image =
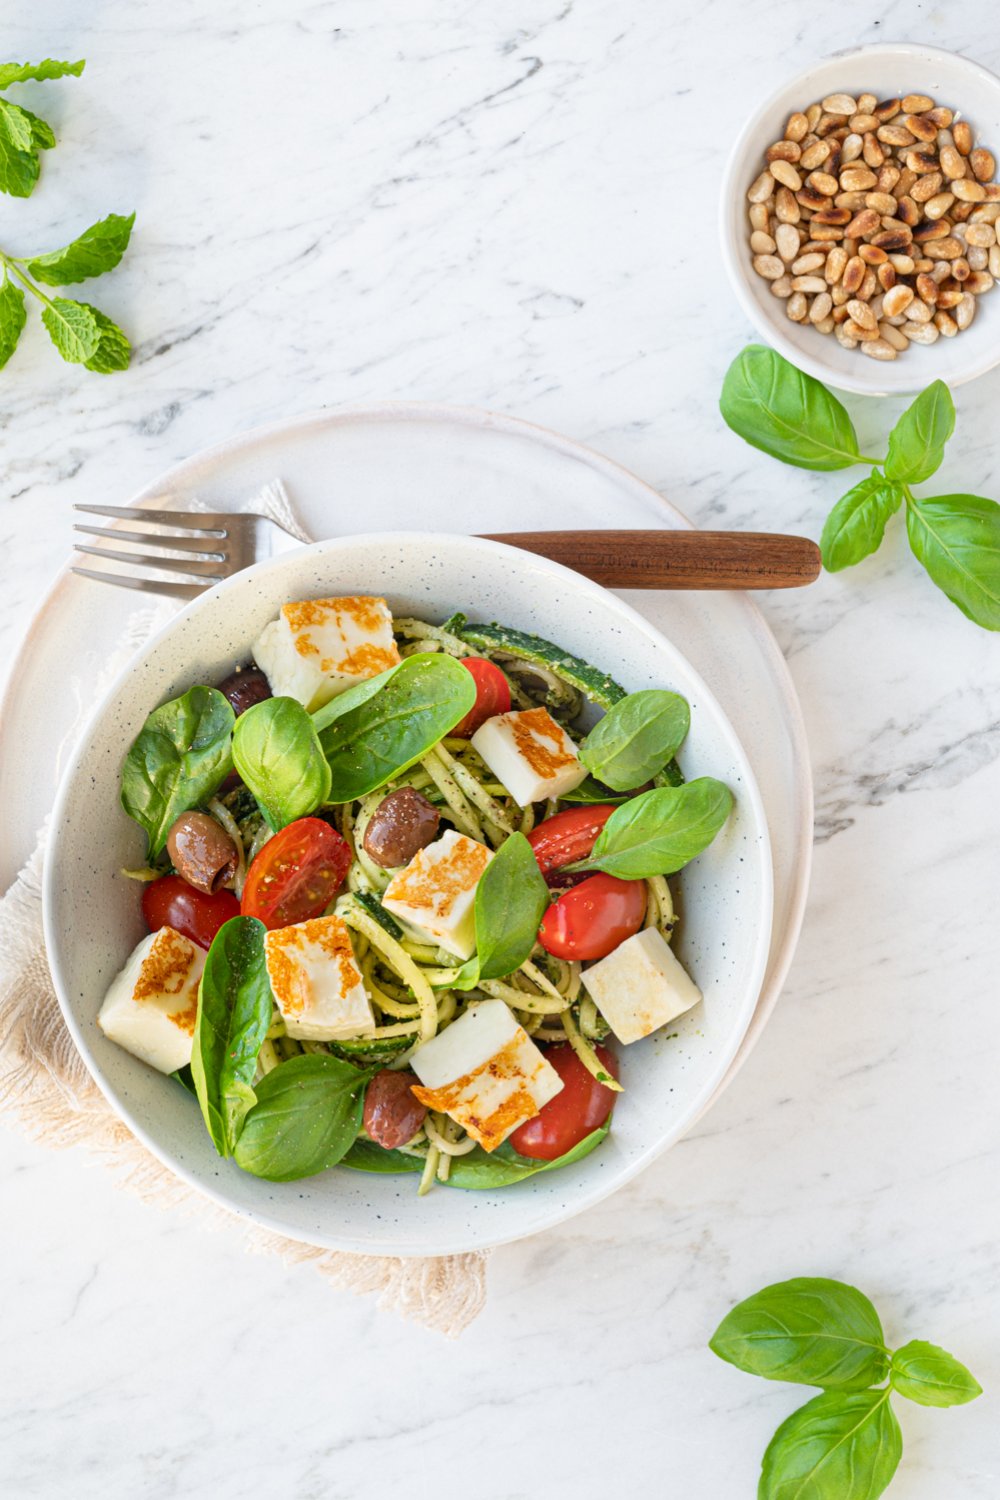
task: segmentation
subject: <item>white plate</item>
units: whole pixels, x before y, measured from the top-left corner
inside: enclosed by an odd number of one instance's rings
[[[318,537],[365,529],[444,528],[486,531],[581,526],[690,526],[684,516],[639,479],[601,455],[528,423],[473,410],[416,404],[388,403],[362,409],[328,412],[250,432],[178,465],[138,498],[151,505],[200,496],[214,508],[233,508],[270,479],[281,475],[308,531]],[[757,1039],[780,992],[801,926],[811,860],[812,796],[808,752],[801,715],[785,662],[760,612],[749,596],[736,593],[628,592],[624,597],[674,643],[710,685],[742,742],[762,793],[770,830],[774,875],[774,919],[768,965],[753,1019],[726,1078],[727,1083]],[[33,846],[38,827],[51,806],[59,774],[60,748],[78,714],[78,697],[38,692],[37,684],[76,680],[84,704],[136,608],[136,596],[91,584],[64,573],[44,602],[14,665],[0,713],[0,802],[6,810],[0,877],[6,888]]]

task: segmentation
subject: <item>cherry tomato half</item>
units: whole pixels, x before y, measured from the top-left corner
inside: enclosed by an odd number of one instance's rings
[[[591,960],[605,957],[642,927],[647,902],[647,891],[644,881],[622,879],[603,873],[589,877],[560,896],[546,911],[539,932],[539,942],[553,956],[570,960]]]
[[[254,859],[247,874],[242,899],[242,914],[258,918],[269,929],[281,928],[319,916],[342,885],[351,861],[350,848],[340,834],[319,818],[305,817],[292,822],[265,843]]]
[[[511,705],[510,687],[502,670],[486,658],[461,658],[461,665],[467,669],[473,677],[476,688],[476,701],[472,708],[451,732],[454,736],[469,739],[488,718],[510,711]]]
[[[599,804],[568,808],[543,821],[528,834],[528,840],[534,852],[542,874],[546,876],[568,864],[587,857],[609,817],[617,809],[612,805]]]
[[[595,1079],[585,1067],[567,1043],[545,1049],[546,1059],[556,1070],[563,1082],[563,1089],[545,1104],[537,1115],[517,1128],[510,1137],[511,1146],[521,1155],[536,1159],[552,1161],[566,1153],[607,1120],[615,1101],[615,1092]],[[599,1044],[595,1049],[608,1073],[617,1080],[618,1076],[617,1058],[605,1047]]]
[[[211,894],[197,890],[179,875],[172,874],[148,883],[144,888],[142,898],[143,915],[151,932],[167,925],[201,947],[208,949],[221,926],[231,918],[240,914],[239,901],[231,891],[223,889]]]

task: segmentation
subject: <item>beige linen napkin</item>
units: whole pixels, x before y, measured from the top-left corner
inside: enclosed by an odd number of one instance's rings
[[[118,1184],[158,1207],[181,1208],[208,1226],[240,1231],[250,1251],[279,1255],[286,1263],[309,1262],[335,1287],[377,1296],[379,1305],[450,1336],[457,1336],[478,1314],[485,1302],[486,1253],[415,1259],[335,1252],[253,1228],[193,1191],[147,1151],[113,1112],[89,1074],[64,1025],[46,959],[41,917],[41,883],[47,827],[42,827],[34,853],[0,903],[0,1108],[29,1136],[50,1147],[86,1146],[116,1170]],[[70,749],[91,706],[143,642],[181,606],[166,600],[135,613],[95,692],[76,686],[81,712],[62,752]],[[274,482],[252,497],[243,508],[271,515],[304,541],[308,540],[280,483]]]

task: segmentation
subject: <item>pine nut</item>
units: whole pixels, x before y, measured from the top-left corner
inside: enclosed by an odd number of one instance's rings
[[[832,297],[829,292],[825,291],[816,295],[809,312],[809,320],[815,324],[822,322],[832,311]]]
[[[757,254],[753,260],[753,267],[757,274],[768,280],[775,281],[783,275],[785,269],[782,260],[773,254]]]
[[[808,132],[809,127],[806,115],[801,112],[795,112],[790,116],[785,128],[785,138],[798,144]]]
[[[903,314],[914,300],[914,292],[909,286],[899,285],[886,292],[883,304],[885,314],[889,317],[894,317]]]
[[[946,311],[940,311],[935,314],[933,324],[938,330],[940,334],[946,337],[954,337],[959,330],[956,322]]]
[[[769,198],[774,190],[774,180],[769,172],[765,171],[755,180],[748,191],[747,196],[751,204],[759,204]]]
[[[769,231],[769,213],[766,203],[754,203],[750,205],[749,216],[752,230]]]
[[[952,129],[955,148],[964,156],[968,156],[971,152],[973,144],[973,139],[970,125],[965,121],[958,121],[953,124]]]
[[[973,222],[967,226],[965,233],[966,242],[971,245],[987,248],[996,243],[997,237],[995,228],[992,224]]]
[[[834,246],[830,251],[826,261],[825,278],[828,285],[834,285],[840,280],[849,259],[846,250],[841,246]]]
[[[916,277],[916,291],[920,298],[929,305],[933,306],[937,304],[939,293],[938,284],[930,275],[922,274]]]
[[[852,131],[843,141],[841,149],[841,162],[847,164],[860,157],[863,149],[863,136]]]
[[[783,275],[777,279],[770,282],[770,291],[775,297],[782,298],[789,298],[792,294],[793,290],[791,278],[787,275]]]
[[[914,144],[916,137],[902,125],[884,125],[879,127],[876,133],[878,140],[884,144],[896,147],[910,146]]]
[[[866,265],[878,267],[888,262],[888,256],[886,251],[876,245],[868,243],[862,243],[859,248],[859,255]]]
[[[763,231],[754,231],[750,237],[750,247],[755,255],[772,255],[776,249],[776,242],[771,236]]]
[[[952,182],[952,190],[957,198],[961,201],[975,204],[985,200],[985,189],[983,183],[970,179],[959,179]]]
[[[976,302],[973,296],[966,293],[955,309],[954,316],[957,327],[960,331],[968,328],[973,320],[976,312]]]
[[[800,174],[791,163],[778,160],[770,163],[768,170],[771,176],[779,183],[796,192],[802,187],[802,179]]]
[[[813,275],[795,276],[790,283],[793,291],[811,294],[817,294],[827,290],[827,285],[823,278]]]
[[[940,192],[943,184],[943,176],[940,171],[926,174],[913,184],[909,196],[917,202],[925,202],[931,199]]]
[[[905,121],[905,128],[912,136],[925,142],[931,142],[936,140],[938,131],[937,125],[923,115],[917,114],[909,114]]]
[[[803,150],[800,159],[800,164],[803,169],[810,171],[820,167],[831,156],[832,146],[826,141],[817,141]]]
[[[778,220],[787,223],[796,224],[800,222],[801,216],[801,211],[797,200],[788,188],[780,187],[775,196],[775,213]]]
[[[817,170],[811,173],[807,179],[807,184],[823,195],[832,198],[839,192],[839,185],[837,180],[833,175]]]
[[[842,325],[835,325],[834,330],[834,334],[837,340],[843,348],[852,351],[858,349],[858,341],[849,336]]]
[[[897,274],[894,267],[887,261],[883,264],[879,265],[876,272],[879,284],[885,292],[890,291],[897,283]]]
[[[842,170],[840,177],[840,187],[846,191],[865,191],[875,188],[877,180],[875,175],[869,167],[853,164]]]
[[[916,269],[914,260],[908,255],[897,253],[892,253],[889,257],[891,263],[899,275],[912,275]]]
[[[928,220],[933,221],[942,218],[956,200],[952,192],[942,192],[931,198],[924,204],[924,211]]]
[[[820,269],[824,264],[827,258],[821,252],[810,252],[792,261],[790,269],[793,275],[804,275]]]
[[[974,246],[967,251],[966,259],[971,270],[985,270],[988,268],[989,258],[987,249],[982,247]]]
[[[873,131],[868,131],[864,134],[863,143],[863,159],[871,169],[881,168],[886,158],[886,154]]]
[[[872,111],[882,124],[894,118],[901,110],[901,99],[895,98],[882,101],[877,103]]]
[[[951,274],[953,279],[959,283],[963,283],[967,281],[972,273],[972,269],[968,261],[965,257],[961,257],[951,263]]]
[[[921,114],[933,108],[935,100],[922,94],[912,93],[904,96],[902,100],[902,110],[909,114]]]
[[[794,142],[783,140],[770,145],[765,154],[765,158],[769,163],[779,159],[793,164],[799,161],[801,154],[800,147]]]
[[[988,253],[988,269],[990,274],[996,279],[1000,279],[1000,245],[996,245],[991,247]]]
[[[900,329],[883,320],[879,325],[879,336],[899,352],[904,351],[908,346],[908,340]]]
[[[978,148],[971,151],[969,161],[976,179],[982,183],[989,182],[994,176],[996,169],[996,162],[992,153],[983,148]]]
[[[956,180],[966,177],[966,164],[963,156],[956,147],[946,146],[941,148],[940,157],[941,168],[947,178]]]
[[[974,295],[980,295],[991,290],[994,285],[994,277],[988,272],[977,271],[970,274],[965,283],[966,290]]]
[[[877,328],[877,320],[867,303],[859,299],[854,299],[847,304],[849,316],[852,320],[861,327],[871,332]]]
[[[822,107],[825,112],[832,114],[839,114],[847,116],[857,114],[857,101],[852,97],[844,93],[835,93],[827,96],[822,100]]]
[[[807,299],[802,292],[794,292],[786,303],[786,316],[794,322],[802,322],[806,320],[808,309]]]
[[[950,310],[956,308],[962,301],[966,294],[962,288],[957,287],[951,288],[943,288],[939,291],[936,305],[939,310]]]
[[[879,337],[862,342],[860,346],[861,352],[876,360],[884,361],[895,360],[897,356],[897,350],[884,338]]]
[[[929,322],[933,315],[933,309],[919,299],[914,299],[906,309],[907,319],[916,324],[923,324]]]
[[[936,342],[940,333],[933,323],[919,324],[911,321],[903,324],[901,332],[908,338],[910,342],[925,345],[930,345]]]
[[[845,233],[848,238],[863,238],[878,231],[881,226],[880,214],[873,208],[866,208],[861,211],[848,223]]]

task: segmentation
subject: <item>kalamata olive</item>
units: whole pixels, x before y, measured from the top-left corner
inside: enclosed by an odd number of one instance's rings
[[[438,811],[422,794],[407,786],[388,794],[377,807],[366,828],[363,843],[365,851],[374,862],[384,868],[394,868],[407,864],[419,850],[431,843],[437,834],[440,818]]]
[[[268,681],[264,673],[257,667],[249,667],[236,670],[218,684],[218,689],[227,699],[233,708],[237,717],[255,704],[272,696]]]
[[[212,817],[200,812],[184,812],[173,824],[167,836],[166,847],[170,858],[177,872],[191,885],[201,891],[213,893],[232,880],[238,865],[238,851],[232,838]]]
[[[411,1085],[417,1081],[411,1072],[381,1069],[371,1080],[366,1091],[363,1112],[364,1129],[374,1142],[386,1149],[395,1149],[406,1144],[423,1124],[428,1109],[411,1093]]]

